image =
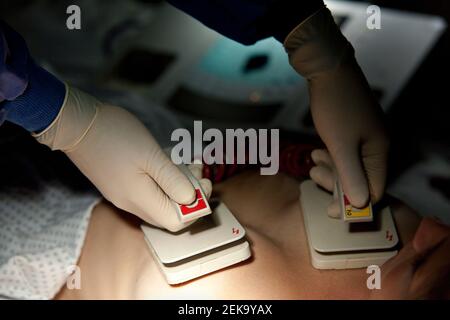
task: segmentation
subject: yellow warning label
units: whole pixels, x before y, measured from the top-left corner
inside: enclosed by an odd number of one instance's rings
[[[350,208],[346,208],[346,216],[349,217],[359,218],[364,217],[370,217],[371,215],[371,211],[369,206],[366,207],[362,209],[355,209],[351,207]]]

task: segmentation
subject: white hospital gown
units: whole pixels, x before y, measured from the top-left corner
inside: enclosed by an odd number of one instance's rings
[[[79,257],[86,233],[91,211],[99,198],[95,193],[83,192],[76,192],[56,181],[43,183],[35,190],[16,188],[0,192],[0,297],[10,299],[50,299],[54,297],[65,283],[68,275],[73,271]],[[80,274],[82,280],[82,270]]]

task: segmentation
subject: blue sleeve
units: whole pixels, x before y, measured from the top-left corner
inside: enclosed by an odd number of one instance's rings
[[[234,40],[247,45],[252,44],[259,40],[269,37],[274,37],[282,43],[287,35],[300,23],[324,5],[322,0],[168,0],[168,2],[192,16],[210,28]]]
[[[65,96],[65,85],[59,80],[51,74],[36,64],[30,56],[25,42],[21,36],[0,20],[0,125],[2,120],[7,120],[20,126],[31,132],[37,132],[46,128],[56,117],[63,103]]]

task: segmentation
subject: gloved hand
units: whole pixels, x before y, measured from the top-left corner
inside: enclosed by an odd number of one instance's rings
[[[385,128],[382,121],[382,111],[372,94],[371,90],[363,74],[356,61],[353,48],[341,33],[328,9],[324,7],[302,23],[288,35],[284,44],[289,56],[290,62],[297,72],[308,79],[311,109],[315,127],[330,153],[345,193],[354,207],[364,207],[370,199],[374,202],[378,201],[383,195],[386,178],[386,167],[389,144]],[[312,174],[318,174],[313,170]]]
[[[92,97],[76,89],[67,87],[66,97],[62,108],[58,116],[50,126],[42,132],[34,135],[39,142],[48,146],[53,150],[63,150],[72,161],[91,181],[106,198],[119,208],[134,214],[151,224],[175,232],[187,226],[179,221],[174,207],[169,198],[181,204],[191,204],[195,199],[195,191],[188,179],[171,161],[157,143],[145,126],[134,116],[122,108],[101,103]],[[211,194],[211,184],[208,179],[199,181],[207,194]]]
[[[337,178],[338,178],[335,166],[331,157],[327,150],[320,149],[316,149],[311,153],[311,157],[315,165],[310,171],[310,176],[313,181],[324,189],[330,192],[330,193],[334,193],[336,185]],[[342,216],[339,200],[335,199],[328,205],[328,215],[333,218],[341,218]]]

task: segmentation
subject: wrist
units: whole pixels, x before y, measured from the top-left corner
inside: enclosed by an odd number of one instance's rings
[[[331,13],[325,6],[316,12],[296,27],[286,38],[284,42],[285,49],[289,56],[290,65],[301,75],[309,80],[313,79],[318,76],[325,73],[332,72],[340,67],[350,63],[350,65],[354,63],[354,50],[352,46],[342,34]]]
[[[95,121],[100,103],[93,97],[81,91],[66,85],[65,96],[61,109],[51,124],[41,132],[33,135],[39,143],[47,145],[53,150],[61,150],[65,152],[75,148],[91,128]]]

